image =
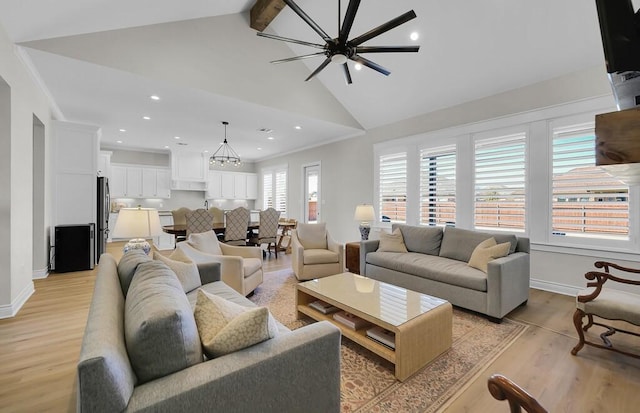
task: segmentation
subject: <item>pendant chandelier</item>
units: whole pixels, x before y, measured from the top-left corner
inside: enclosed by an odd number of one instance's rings
[[[221,122],[223,123],[225,130],[224,139],[223,143],[210,158],[210,165],[215,165],[224,166],[230,164],[236,167],[238,167],[242,164],[239,156],[229,145],[227,141],[227,126],[229,123],[225,121]]]

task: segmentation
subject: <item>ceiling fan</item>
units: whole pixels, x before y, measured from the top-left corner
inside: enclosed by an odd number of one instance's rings
[[[339,32],[338,37],[332,38],[301,9],[293,0],[283,0],[287,5],[300,17],[325,41],[325,45],[258,32],[258,36],[294,43],[321,49],[323,51],[305,55],[271,61],[271,63],[283,63],[325,55],[326,59],[304,80],[309,81],[326,67],[331,62],[342,65],[346,83],[351,84],[352,80],[347,63],[348,59],[372,69],[386,76],[390,74],[389,70],[372,61],[360,55],[366,53],[419,52],[419,46],[360,46],[365,42],[386,32],[416,17],[415,11],[411,10],[355,38],[348,40],[349,35],[361,0],[350,0],[342,24],[340,22],[340,0],[338,2],[338,24]]]

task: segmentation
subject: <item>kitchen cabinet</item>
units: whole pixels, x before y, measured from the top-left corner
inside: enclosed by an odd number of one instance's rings
[[[167,169],[151,168],[142,168],[142,198],[170,198],[170,183],[169,170]]]
[[[247,180],[246,175],[242,174],[234,174],[234,199],[246,199],[247,185]]]
[[[246,200],[257,199],[258,188],[257,185],[257,174],[249,173],[210,171],[206,194],[206,199],[241,199]]]
[[[246,177],[247,181],[246,190],[246,199],[253,200],[257,199],[258,197],[258,178],[257,174],[248,174]]]
[[[201,182],[203,183],[207,182],[209,169],[208,157],[203,153],[190,151],[174,151],[171,156],[172,162],[172,180],[177,182],[184,181]]]
[[[126,196],[132,198],[143,198],[142,172],[142,168],[136,167],[126,167]]]
[[[157,198],[171,198],[171,175],[169,169],[156,169],[156,188]]]
[[[122,166],[118,166],[112,165],[111,170],[111,178],[109,182],[110,186],[110,194],[111,198],[125,197],[127,190],[127,168]]]
[[[111,165],[111,171],[110,190],[112,199],[121,198],[170,198],[170,174],[169,169],[138,166],[116,165]]]
[[[222,199],[222,173],[215,171],[209,171],[209,179],[207,184],[207,188],[205,198],[208,199]]]
[[[109,179],[111,178],[111,160],[110,160],[112,153],[111,151],[100,151],[98,158],[98,165],[97,176],[101,177],[105,177]]]
[[[235,192],[234,188],[235,182],[234,175],[230,173],[221,173],[221,198],[226,199],[235,199]]]

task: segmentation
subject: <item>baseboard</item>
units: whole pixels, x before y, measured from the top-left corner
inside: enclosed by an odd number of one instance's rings
[[[532,279],[530,281],[530,287],[536,289],[547,291],[559,294],[571,296],[575,297],[582,288],[578,288],[573,286],[557,283],[542,280]]]
[[[31,280],[26,287],[21,291],[13,302],[9,305],[0,305],[0,319],[14,317],[29,298],[35,291],[33,282]]]
[[[32,275],[32,279],[44,279],[48,277],[49,273],[48,268],[43,268],[45,269],[35,270],[34,270]]]

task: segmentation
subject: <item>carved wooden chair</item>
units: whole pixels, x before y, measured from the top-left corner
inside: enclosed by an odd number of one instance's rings
[[[576,298],[576,309],[573,319],[579,338],[579,343],[570,351],[573,355],[577,354],[585,344],[595,347],[613,351],[640,359],[640,354],[636,354],[615,348],[608,337],[618,332],[640,337],[637,333],[610,326],[606,324],[594,321],[594,316],[608,320],[621,320],[640,327],[640,295],[615,289],[603,287],[606,281],[616,282],[628,285],[640,285],[640,281],[616,276],[610,273],[610,268],[629,273],[640,274],[640,270],[620,266],[616,264],[597,260],[594,267],[604,269],[604,272],[594,271],[585,273],[585,278],[591,282],[586,283],[589,289],[581,291]],[[585,339],[585,332],[594,325],[608,329],[599,336],[604,344],[589,341]],[[583,326],[583,320],[587,316],[587,324]]]
[[[533,413],[549,413],[541,406],[538,401],[518,385],[503,375],[495,374],[488,379],[488,387],[489,391],[494,398],[498,400],[508,400],[511,413],[520,413],[523,408],[526,412]]]

